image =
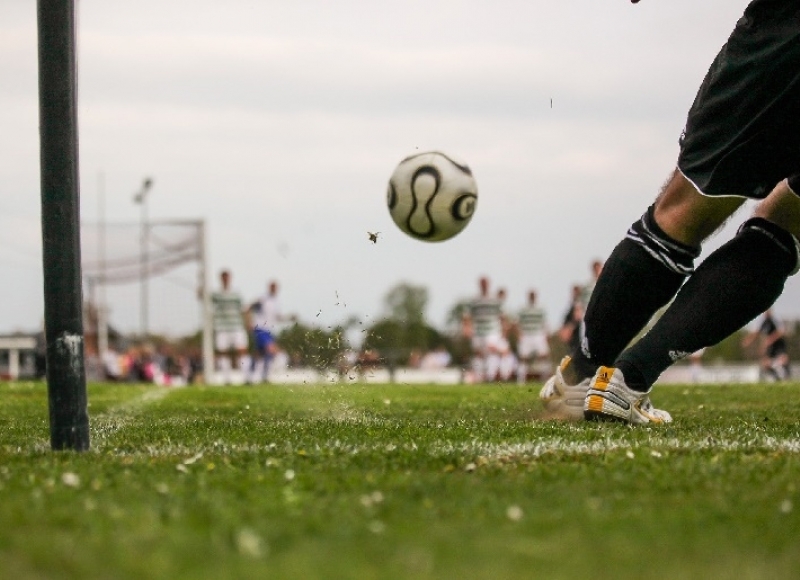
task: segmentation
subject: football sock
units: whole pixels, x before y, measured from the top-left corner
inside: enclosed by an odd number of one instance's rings
[[[708,256],[680,290],[674,301],[650,331],[639,341],[621,355],[613,365],[621,370],[630,388],[645,391],[655,382],[662,372],[676,361],[700,349],[717,343],[745,325],[770,307],[782,292],[787,277],[795,272],[798,265],[798,242],[789,232],[762,218],[752,218],[744,223],[735,237]]]
[[[592,294],[584,319],[581,348],[571,354],[577,380],[593,376],[599,366],[612,366],[616,358],[650,319],[657,310],[669,302],[692,269],[694,259],[701,249],[690,247],[673,240],[655,223],[652,205],[641,218],[630,227],[626,237],[615,248],[606,262]]]

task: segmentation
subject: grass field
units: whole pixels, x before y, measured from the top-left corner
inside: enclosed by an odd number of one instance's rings
[[[163,389],[150,386],[89,385],[93,448],[84,454],[50,452],[46,387],[37,383],[0,384],[0,578],[171,578],[477,579],[528,578],[800,578],[800,385],[662,386],[653,399],[677,418],[671,426],[634,428],[616,424],[566,424],[540,420],[535,387],[339,385]]]

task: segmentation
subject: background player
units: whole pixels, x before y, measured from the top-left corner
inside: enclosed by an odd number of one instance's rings
[[[529,290],[527,304],[519,313],[517,321],[517,352],[519,360],[517,368],[517,383],[524,383],[533,371],[542,372],[545,376],[551,372],[550,363],[549,331],[547,325],[545,310],[537,304],[537,294],[535,290]]]
[[[253,362],[250,380],[254,382],[267,382],[271,363],[278,352],[279,348],[276,340],[278,323],[294,318],[282,316],[278,298],[279,286],[276,281],[271,281],[267,287],[267,292],[252,304],[248,310],[248,325],[252,333],[256,353]]]
[[[491,381],[506,382],[510,381],[515,371],[517,364],[517,358],[510,341],[514,330],[512,321],[506,313],[506,309],[507,292],[505,288],[500,288],[497,292],[497,299],[500,305],[501,334],[500,338],[497,342],[497,353],[496,370],[493,366],[494,362],[487,371],[488,375],[487,380]]]
[[[763,376],[771,378],[776,381],[785,380],[790,377],[790,361],[787,342],[785,338],[785,326],[773,316],[772,310],[768,309],[762,316],[757,329],[745,336],[742,342],[744,347],[748,347],[755,339],[760,337],[762,342],[759,348],[761,372]]]
[[[584,313],[587,308],[594,290],[603,268],[603,261],[596,259],[591,262],[590,267],[591,274],[589,280],[581,287],[580,296],[580,300]]]
[[[238,367],[246,374],[250,369],[250,358],[248,354],[248,337],[246,329],[242,300],[240,294],[230,288],[231,274],[228,270],[222,270],[220,274],[220,289],[211,294],[212,320],[214,331],[214,342],[217,368],[221,371],[224,384],[230,384],[232,380],[232,367]]]
[[[489,279],[483,276],[479,280],[479,296],[469,305],[462,318],[462,333],[470,339],[473,354],[472,365],[475,382],[490,380],[495,376],[499,367],[499,354],[502,341],[502,333],[501,302],[495,297],[490,296],[489,287]]]
[[[584,307],[581,298],[583,287],[575,283],[571,288],[570,301],[569,305],[564,315],[561,328],[558,331],[558,336],[569,352],[574,352],[580,348],[580,328],[583,321]]]

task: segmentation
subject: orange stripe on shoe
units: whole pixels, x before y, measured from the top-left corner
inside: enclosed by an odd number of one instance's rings
[[[598,371],[594,382],[591,387],[598,390],[606,390],[614,370],[612,367],[601,366]]]
[[[599,396],[593,395],[595,396],[589,396],[587,402],[587,410],[592,411],[603,412],[603,398]]]

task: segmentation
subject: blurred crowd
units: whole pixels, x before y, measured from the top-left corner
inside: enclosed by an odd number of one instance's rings
[[[407,368],[433,371],[453,367],[462,369],[464,382],[525,382],[543,379],[550,375],[561,356],[581,343],[583,315],[603,266],[602,260],[592,260],[587,281],[570,286],[567,308],[554,325],[538,302],[536,289],[529,289],[524,306],[511,312],[506,306],[507,292],[503,287],[493,288],[488,276],[478,278],[478,295],[461,304],[458,330],[447,342],[429,350],[417,348],[380,352],[374,348],[352,349],[345,346],[330,361],[330,366],[342,376],[356,377],[378,368]],[[230,285],[231,273],[223,270],[220,275],[220,289],[211,295],[214,347],[213,383],[228,384],[245,382],[250,384],[267,383],[272,372],[292,367],[303,368],[298,353],[290,354],[279,343],[279,325],[296,322],[296,316],[284,316],[279,307],[277,282],[269,281],[265,294],[246,305]],[[166,342],[146,342],[122,348],[109,348],[103,355],[87,354],[87,375],[90,379],[114,382],[145,382],[168,386],[181,386],[203,381],[204,370],[200,346],[177,345]],[[764,380],[787,380],[791,374],[785,326],[768,311],[763,314],[756,328],[741,340],[742,349],[757,352]],[[689,356],[693,381],[702,380],[704,350]]]

